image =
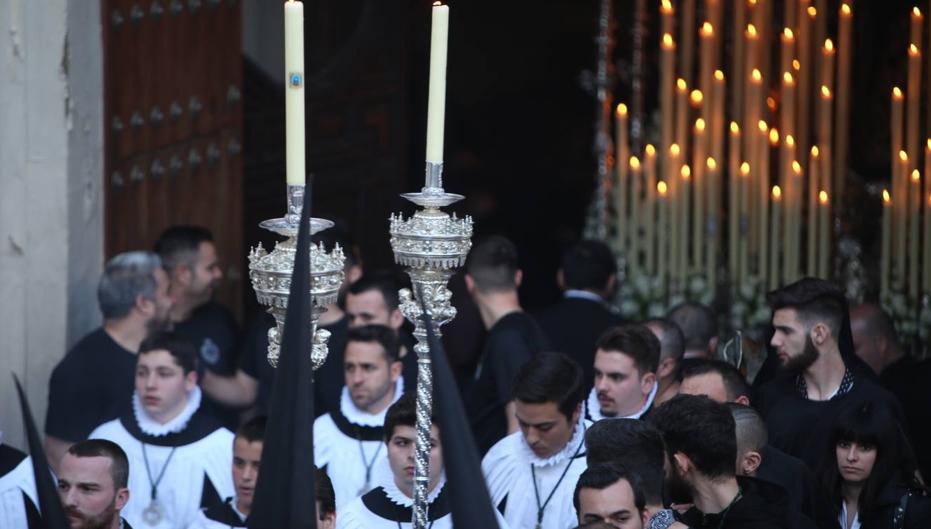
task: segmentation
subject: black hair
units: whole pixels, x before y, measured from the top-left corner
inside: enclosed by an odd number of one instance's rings
[[[478,289],[486,292],[515,290],[517,286],[515,282],[515,275],[518,269],[518,254],[516,246],[508,239],[502,236],[495,235],[487,238],[473,246],[468,256],[465,267],[467,273],[474,281]]]
[[[596,345],[597,350],[622,353],[632,358],[641,376],[649,372],[655,373],[658,369],[660,353],[660,342],[656,337],[646,326],[636,323],[629,323],[610,328],[601,335]]]
[[[840,341],[841,325],[849,315],[846,299],[840,287],[828,281],[821,279],[806,277],[767,294],[767,301],[773,311],[786,308],[793,309],[797,312],[799,320],[803,322],[809,329],[817,323],[822,322],[829,328],[835,340]]]
[[[235,432],[235,438],[242,438],[250,443],[257,442],[263,442],[267,423],[267,417],[263,415],[258,415],[240,425]]]
[[[709,478],[735,476],[736,446],[735,423],[729,408],[706,397],[680,394],[653,410],[649,419],[662,433],[666,447],[667,454],[672,461],[674,453],[681,452],[690,459],[698,471]]]
[[[693,362],[691,362],[682,370],[682,379],[713,373],[720,375],[728,400],[733,401],[742,396],[751,397],[752,391],[749,385],[744,377],[737,368],[726,362],[718,360],[697,359]]]
[[[589,467],[604,463],[620,463],[634,471],[642,478],[644,496],[650,505],[660,505],[663,501],[663,494],[665,451],[662,435],[653,425],[645,421],[633,419],[614,419],[598,421],[588,428],[585,435],[585,444],[587,452],[586,460]]]
[[[686,349],[694,350],[698,349],[706,350],[711,339],[717,335],[717,319],[713,310],[708,306],[695,302],[685,302],[673,308],[668,312],[667,317],[678,325],[684,336]]]
[[[658,339],[660,343],[660,360],[671,358],[679,361],[683,358],[685,350],[685,340],[683,332],[677,323],[667,318],[653,318],[642,323],[649,328],[655,326],[659,332]]]
[[[387,272],[375,272],[365,274],[355,282],[348,287],[348,294],[359,295],[374,290],[380,293],[389,312],[399,308],[399,282],[393,273]]]
[[[213,235],[210,230],[204,227],[191,225],[176,225],[168,228],[159,236],[154,245],[154,251],[161,258],[164,269],[169,273],[179,266],[193,266],[201,243],[214,241]]]
[[[335,494],[332,483],[326,471],[318,467],[315,471],[315,489],[316,501],[319,502],[319,508],[318,517],[321,521],[325,519],[327,515],[336,514],[335,498]]]
[[[737,440],[738,454],[741,455],[751,450],[762,454],[764,448],[768,442],[768,430],[764,420],[760,414],[752,407],[734,402],[729,402],[725,404],[731,412],[735,422],[735,431]]]
[[[157,332],[147,338],[140,344],[139,355],[140,356],[149,352],[160,350],[165,350],[173,357],[177,365],[182,368],[184,375],[197,370],[197,363],[198,353],[192,341],[186,336],[174,331],[164,331],[162,332]]]
[[[617,274],[617,263],[611,250],[603,241],[593,240],[584,240],[577,243],[562,255],[561,267],[564,284],[567,289],[589,290],[599,292],[605,290],[611,277]]]
[[[111,441],[102,439],[89,439],[73,444],[68,448],[67,453],[76,457],[104,457],[110,460],[111,464],[110,471],[111,477],[113,481],[115,489],[126,488],[128,484],[129,465],[127,456],[120,446]]]
[[[579,497],[581,489],[588,488],[599,490],[603,490],[621,480],[627,480],[633,492],[635,506],[638,513],[642,513],[646,505],[646,501],[644,496],[642,480],[638,474],[621,465],[613,463],[601,463],[589,467],[580,475],[575,488],[573,498],[573,503],[577,512],[580,510],[580,504]]]
[[[518,370],[513,387],[513,399],[530,404],[556,403],[559,410],[570,421],[584,396],[583,371],[575,361],[562,353],[550,352],[542,352],[535,355]]]
[[[892,484],[919,491],[924,490],[924,486],[916,479],[917,463],[911,448],[902,430],[889,409],[882,404],[870,401],[866,401],[846,406],[837,417],[832,428],[821,474],[823,483],[830,496],[834,508],[839,509],[841,504],[843,479],[838,470],[836,450],[839,443],[854,443],[875,448],[876,460],[860,494],[858,508],[862,519],[868,518],[878,506],[878,501],[885,488]]]
[[[352,342],[375,343],[379,344],[382,348],[389,365],[395,362],[399,361],[400,349],[400,344],[396,332],[392,329],[383,325],[367,325],[347,329],[346,345]]]
[[[393,435],[394,431],[397,426],[404,426],[415,427],[416,423],[416,392],[410,391],[404,393],[396,402],[389,407],[386,413],[384,423],[384,430],[385,442],[388,443]],[[431,418],[431,422],[439,427],[434,407],[434,412]]]

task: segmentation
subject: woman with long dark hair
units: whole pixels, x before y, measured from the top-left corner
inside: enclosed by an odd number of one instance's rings
[[[918,473],[914,455],[899,425],[883,405],[872,402],[864,402],[847,407],[838,417],[831,432],[829,448],[830,456],[824,460],[830,462],[822,472],[823,480],[837,513],[841,529],[931,529],[931,501]]]

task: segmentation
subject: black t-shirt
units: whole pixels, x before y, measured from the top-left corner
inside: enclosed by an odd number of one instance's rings
[[[799,458],[813,471],[820,472],[829,455],[833,453],[828,445],[830,433],[837,417],[846,407],[869,401],[885,405],[893,416],[901,422],[901,411],[894,397],[881,387],[859,375],[853,375],[853,386],[849,391],[826,401],[813,401],[802,396],[797,386],[797,376],[784,374],[760,388],[756,404],[757,408],[766,420],[770,444],[788,454]]]
[[[99,328],[83,338],[71,349],[53,370],[49,384],[49,399],[45,428],[47,434],[72,443],[86,439],[94,428],[117,417],[122,409],[129,406],[134,389],[134,379],[136,356],[116,343],[103,329]]]
[[[197,308],[187,320],[173,324],[175,331],[189,338],[194,344],[198,352],[198,375],[202,379],[205,368],[222,376],[234,376],[237,363],[236,356],[239,347],[240,333],[238,324],[230,311],[218,303],[211,301]],[[204,393],[202,405],[205,411],[218,419],[225,427],[234,430],[238,424],[238,410],[224,405]]]
[[[507,429],[507,421],[504,413],[506,404],[512,400],[513,382],[518,369],[534,355],[547,347],[547,342],[542,331],[532,317],[523,312],[513,312],[499,319],[489,331],[469,399],[469,415],[479,448],[484,453],[499,440],[505,436]]]
[[[328,343],[328,355],[326,361],[314,375],[315,416],[319,416],[338,407],[341,389],[344,383],[343,360],[348,324],[348,317],[344,317],[329,326],[320,326],[331,333]],[[268,363],[268,330],[275,325],[275,320],[271,315],[264,313],[254,320],[247,333],[240,356],[239,368],[245,373],[258,381],[258,394],[256,404],[260,411],[266,412],[275,373],[275,369]]]

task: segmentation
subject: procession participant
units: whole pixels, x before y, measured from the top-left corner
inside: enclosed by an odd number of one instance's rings
[[[685,302],[671,309],[667,314],[667,318],[678,325],[683,334],[685,341],[685,349],[682,359],[709,359],[715,357],[718,343],[717,332],[717,318],[713,310],[708,306],[695,302]]]
[[[132,529],[130,524],[120,516],[131,495],[128,486],[129,465],[125,452],[115,443],[100,439],[91,439],[71,445],[59,465],[58,484],[59,496],[71,529]]]
[[[602,463],[588,468],[582,473],[575,488],[574,501],[579,523],[607,522],[617,529],[642,529],[647,527],[649,516],[645,508],[646,501],[640,476],[618,465],[610,463]]]
[[[653,403],[656,407],[679,393],[679,374],[685,348],[684,335],[676,323],[666,318],[656,318],[645,321],[644,325],[656,336],[660,343],[660,355],[658,367],[656,373],[658,387],[656,396]]]
[[[101,276],[97,291],[98,304],[103,317],[103,325],[78,341],[53,370],[49,382],[49,400],[45,426],[45,450],[54,471],[70,445],[85,439],[95,427],[118,416],[122,408],[132,397],[136,354],[142,341],[152,333],[166,328],[170,324],[169,315],[171,300],[168,294],[169,281],[157,254],[146,252],[128,252],[117,255],[108,261]]]
[[[235,491],[234,495],[201,511],[196,520],[190,525],[188,529],[221,529],[239,527],[246,527],[246,520],[250,513],[256,484],[258,479],[266,425],[266,416],[257,416],[242,425],[237,429],[233,443],[232,476]]]
[[[640,324],[625,324],[608,330],[598,341],[594,363],[595,383],[586,400],[586,411],[589,419],[596,421],[607,418],[642,418],[651,408],[658,389],[656,377],[660,354],[660,342],[649,329]]]
[[[510,526],[516,529],[563,529],[577,523],[577,517],[573,502],[574,487],[579,475],[586,469],[584,436],[588,423],[580,413],[583,390],[581,368],[567,356],[559,353],[544,352],[536,355],[519,369],[514,385],[513,397],[520,430],[506,437],[493,446],[483,459],[482,466],[491,495],[492,503],[497,506]]]
[[[201,406],[201,392],[197,384],[197,353],[190,341],[176,333],[163,333],[151,337],[142,343],[137,358],[135,381],[136,390],[126,411],[117,419],[104,423],[91,433],[91,437],[113,441],[123,449],[130,463],[129,490],[134,491],[124,509],[124,516],[135,528],[163,529],[187,527],[197,516],[200,508],[208,506],[235,493],[229,467],[232,457],[233,433],[222,427],[214,417],[204,412]]]
[[[488,333],[470,393],[468,410],[479,450],[483,453],[504,436],[518,430],[512,398],[512,383],[519,368],[535,354],[544,349],[547,340],[535,320],[524,312],[519,302],[518,291],[523,273],[518,267],[518,256],[516,246],[505,237],[493,236],[473,246],[466,262],[466,286],[477,306]]]
[[[0,527],[19,529],[38,529],[41,523],[37,506],[37,495],[31,459],[28,455],[0,441]]]
[[[385,449],[383,424],[389,406],[400,398],[404,390],[396,335],[390,328],[377,325],[349,329],[344,359],[344,382],[340,403],[338,408],[316,419],[314,426],[314,442],[315,464],[326,469],[334,487],[337,512],[349,502],[371,490],[375,485],[373,472],[379,458],[384,458]]]

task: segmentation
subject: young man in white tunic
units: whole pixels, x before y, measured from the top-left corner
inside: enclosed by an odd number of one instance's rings
[[[232,456],[233,434],[200,408],[201,394],[197,384],[196,360],[197,353],[192,343],[176,333],[160,333],[146,340],[140,345],[135,376],[135,390],[130,407],[117,419],[103,424],[92,432],[91,437],[113,441],[125,451],[129,461],[129,490],[133,492],[123,511],[124,518],[136,529],[184,529],[194,521],[201,509],[234,494],[234,489],[229,467]]]
[[[125,452],[115,443],[100,439],[92,439],[79,442],[70,446],[58,465],[58,493],[71,529],[132,529],[131,525],[121,517],[121,511],[130,497],[128,486],[128,462]]]
[[[38,527],[38,505],[31,457],[10,446],[0,442],[0,528],[22,529]]]
[[[383,425],[388,407],[400,397],[404,389],[401,375],[402,367],[399,357],[399,345],[395,332],[386,326],[370,325],[348,330],[344,361],[345,384],[342,390],[339,408],[319,417],[314,424],[314,461],[317,466],[326,470],[333,484],[337,513],[347,503],[371,490],[375,486],[374,473],[379,458],[384,458],[386,449]]]
[[[338,510],[336,529],[402,529],[412,527],[412,515],[414,478],[416,405],[415,394],[411,392],[404,395],[388,410],[384,424],[386,453],[388,457],[383,456],[378,460],[377,481],[379,486]],[[431,448],[429,460],[428,515],[430,529],[447,529],[453,527],[450,512],[450,504],[444,489],[445,481],[443,474],[443,455],[438,424],[434,416],[430,434]]]
[[[609,418],[641,419],[650,412],[658,389],[656,374],[658,368],[661,348],[659,340],[646,326],[639,324],[625,324],[609,329],[599,338],[594,361],[594,386],[589,393],[586,403],[587,417],[593,421]]]
[[[584,393],[582,369],[572,360],[561,353],[539,353],[518,370],[514,384],[513,397],[520,431],[509,435],[494,445],[483,459],[482,466],[490,490],[492,502],[496,505],[510,527],[516,529],[565,529],[576,525],[577,517],[573,502],[573,494],[578,477],[586,469],[584,435],[588,425],[581,413],[581,403]]]

